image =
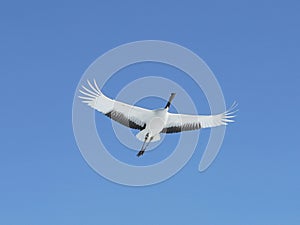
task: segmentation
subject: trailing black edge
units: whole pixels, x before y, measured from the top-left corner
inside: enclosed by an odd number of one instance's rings
[[[105,115],[121,124],[130,128],[135,129],[141,130],[145,129],[146,125],[145,123],[143,126],[139,125],[133,121],[132,121],[125,116],[121,113],[116,111],[111,111],[105,114]]]

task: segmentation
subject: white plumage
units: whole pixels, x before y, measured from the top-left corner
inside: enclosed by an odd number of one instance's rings
[[[131,105],[108,98],[101,92],[95,80],[93,85],[88,80],[89,89],[82,85],[82,90],[78,90],[84,95],[79,97],[82,101],[98,111],[127,127],[140,130],[140,132],[135,136],[140,140],[144,142],[141,150],[136,156],[141,156],[151,141],[160,141],[160,133],[174,133],[179,132],[219,126],[228,124],[228,122],[233,122],[233,118],[236,111],[233,111],[237,105],[235,102],[230,109],[222,113],[214,115],[198,115],[176,114],[167,112],[171,103],[175,96],[175,93],[172,93],[166,106],[162,109],[151,110]]]

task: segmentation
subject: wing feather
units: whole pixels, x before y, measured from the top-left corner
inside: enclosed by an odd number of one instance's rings
[[[238,110],[233,111],[236,107],[238,105],[234,102],[230,109],[222,113],[214,115],[197,115],[177,114],[169,113],[168,119],[166,124],[163,130],[162,129],[162,133],[175,133],[184,131],[195,130],[203,128],[207,128],[219,126],[224,125],[226,125],[231,122],[234,122],[233,118],[236,116],[234,115],[237,111]]]
[[[90,88],[89,90],[86,86],[82,86],[82,90],[78,91],[83,95],[79,97],[83,102],[112,119],[121,124],[128,127],[141,130],[145,129],[147,119],[150,118],[152,111],[147,109],[131,105],[111,99],[104,95],[100,90],[95,80],[93,85],[88,79],[87,83]]]

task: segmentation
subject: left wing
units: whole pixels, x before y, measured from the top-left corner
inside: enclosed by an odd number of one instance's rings
[[[215,115],[197,115],[177,114],[169,113],[168,119],[166,124],[162,131],[162,133],[175,133],[184,131],[195,130],[199,129],[204,128],[214,127],[222,125],[226,125],[230,122],[234,122],[233,118],[235,117],[234,113],[238,110],[234,111],[233,111],[237,105],[238,104],[234,103],[229,110],[228,110],[223,113],[222,113]]]
[[[147,120],[153,115],[151,110],[131,105],[115,100],[109,98],[102,93],[99,88],[95,80],[93,85],[88,80],[87,82],[90,88],[90,90],[84,86],[79,90],[82,95],[78,97],[82,99],[82,101],[86,104],[121,124],[130,128],[141,130],[145,129]]]

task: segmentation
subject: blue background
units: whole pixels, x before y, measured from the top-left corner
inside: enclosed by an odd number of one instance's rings
[[[176,224],[237,225],[244,224],[293,225],[300,224],[300,176],[299,127],[299,77],[300,3],[296,1],[186,1],[182,4],[171,1],[118,1],[9,1],[1,1],[0,14],[1,33],[0,40],[1,107],[0,128],[0,224],[64,225],[129,224]],[[222,87],[227,103],[238,100],[240,109],[236,122],[228,127],[225,139],[220,153],[211,167],[203,173],[197,172],[198,164],[204,149],[209,131],[202,132],[197,150],[187,165],[175,176],[160,184],[141,188],[121,186],[106,180],[94,172],[85,162],[77,148],[72,129],[71,113],[73,97],[77,84],[86,68],[99,56],[112,48],[124,43],[146,39],[156,39],[174,42],[190,49],[202,57],[214,72]],[[121,82],[115,85],[111,82],[105,93],[113,98],[122,87]],[[190,88],[191,96],[196,96],[200,91]],[[161,101],[155,101],[153,107],[160,106]],[[112,143],[117,148],[123,148],[119,143]],[[130,156],[135,157],[132,151],[127,151]]]

